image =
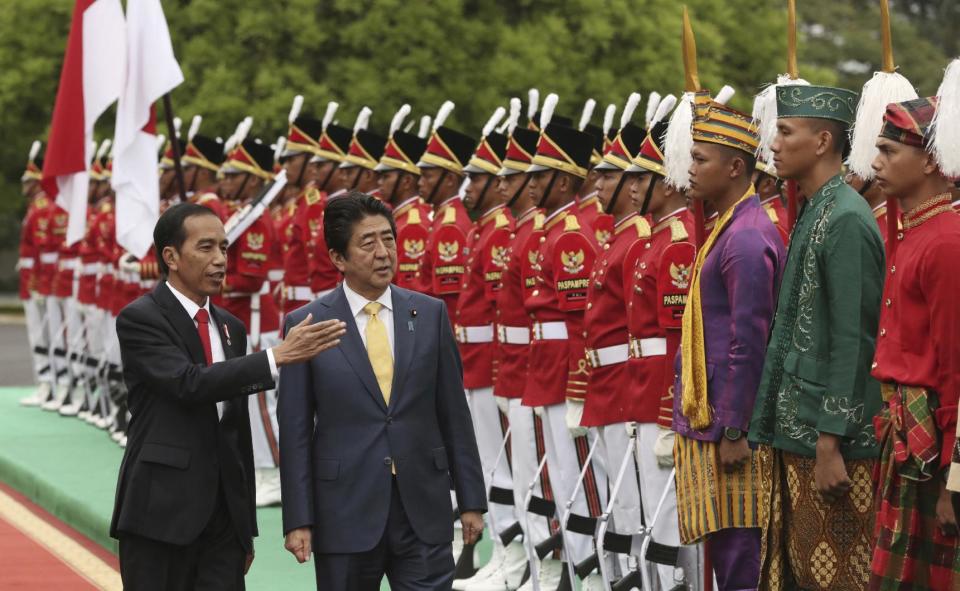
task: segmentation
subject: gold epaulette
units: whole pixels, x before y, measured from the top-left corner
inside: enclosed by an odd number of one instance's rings
[[[505,214],[501,211],[497,213],[495,220],[495,228],[498,229],[509,226],[509,220]]]
[[[634,226],[636,229],[638,238],[649,238],[652,233],[651,227],[647,219],[642,216],[637,216],[634,221]]]
[[[675,218],[670,221],[671,238],[671,242],[682,242],[688,240],[689,235],[680,219]]]
[[[444,211],[444,217],[442,223],[445,224],[452,224],[456,223],[457,214],[456,210],[452,207],[447,207]]]
[[[306,203],[309,205],[313,205],[320,201],[321,197],[320,191],[313,186],[306,191],[305,196]]]
[[[563,231],[575,231],[580,230],[581,227],[575,215],[566,215],[564,221],[565,226]]]
[[[545,215],[542,213],[537,213],[534,218],[534,224],[533,228],[535,232],[543,229],[544,224],[545,220]]]
[[[407,223],[411,225],[417,225],[421,224],[421,218],[419,209],[415,207],[408,212]]]

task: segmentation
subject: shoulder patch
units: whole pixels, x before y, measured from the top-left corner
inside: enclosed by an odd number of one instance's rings
[[[538,213],[535,215],[533,228],[535,232],[536,231],[542,230],[544,225],[545,219],[545,215],[542,213]]]
[[[646,238],[650,237],[652,233],[650,225],[646,218],[642,216],[638,216],[634,221],[634,226],[637,232],[638,238]]]
[[[412,208],[409,212],[407,216],[407,223],[413,225],[418,225],[422,223],[420,212],[417,208]]]
[[[441,224],[452,224],[456,223],[457,217],[457,213],[455,208],[451,207],[447,207],[444,211],[444,216]]]
[[[497,229],[509,226],[509,220],[505,214],[502,211],[497,213],[495,220],[495,228]]]
[[[578,221],[574,215],[567,215],[564,220],[564,231],[575,231],[580,230],[581,227]]]
[[[779,218],[776,211],[773,207],[767,206],[763,206],[769,218],[775,225],[779,223]]]
[[[676,218],[670,221],[671,242],[683,242],[689,240],[689,234],[681,221]]]
[[[314,187],[310,187],[307,191],[305,195],[305,200],[308,205],[313,205],[320,201],[321,197],[320,191]]]

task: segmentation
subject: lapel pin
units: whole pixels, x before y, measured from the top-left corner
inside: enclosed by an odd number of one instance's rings
[[[417,315],[417,311],[416,309],[412,309],[410,310],[410,314],[412,317],[416,317]]]

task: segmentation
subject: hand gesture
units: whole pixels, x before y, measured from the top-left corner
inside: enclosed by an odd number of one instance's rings
[[[816,487],[827,502],[831,503],[839,499],[848,492],[852,486],[852,482],[848,476],[843,458],[839,450],[839,437],[825,433],[820,435],[816,447],[816,461],[814,469],[814,475]]]
[[[286,534],[284,548],[292,553],[300,564],[307,562],[309,560],[312,550],[311,544],[312,542],[312,533],[310,527],[305,527],[292,530]]]
[[[273,348],[273,352],[276,363],[280,366],[308,361],[320,353],[338,345],[346,329],[346,324],[342,321],[333,319],[322,322],[312,323],[312,314],[308,314],[303,320],[289,331],[281,344]]]
[[[462,528],[463,542],[466,546],[477,542],[484,528],[483,519],[481,513],[474,511],[466,511],[461,514],[461,522]]]

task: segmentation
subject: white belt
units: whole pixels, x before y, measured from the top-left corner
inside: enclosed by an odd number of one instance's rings
[[[457,341],[462,344],[492,343],[494,339],[494,328],[492,324],[481,326],[455,326],[455,332]]]
[[[286,289],[286,299],[292,301],[313,301],[313,293],[308,286],[288,286]]]
[[[529,345],[530,341],[530,329],[527,327],[517,327],[501,325],[497,327],[499,342],[506,344]]]
[[[100,268],[100,272],[105,276],[114,277],[116,273],[113,267],[108,263],[103,263]]]
[[[86,263],[88,264],[83,264],[80,268],[82,275],[97,275],[100,271],[101,267],[101,263]]]
[[[66,259],[62,259],[59,261],[60,269],[65,270],[76,270],[79,265],[79,261],[75,258],[68,258]]]
[[[276,282],[282,281],[284,276],[284,270],[280,269],[269,270],[267,277],[269,281]]]
[[[553,322],[534,322],[532,332],[533,340],[566,340],[569,338],[567,328],[565,322],[561,321],[555,321]]]
[[[24,257],[18,258],[18,269],[30,269],[34,268],[35,259],[31,257],[29,258]]]
[[[630,345],[630,353],[632,357],[639,358],[666,355],[666,348],[667,342],[665,338],[645,338],[639,339],[635,338],[631,338]]]
[[[630,348],[628,344],[624,344],[611,346],[597,349],[587,349],[586,354],[591,367],[595,369],[602,367],[623,363],[629,359],[630,353]]]
[[[42,264],[53,264],[57,262],[58,258],[58,253],[55,252],[51,253],[41,253],[39,258]]]

